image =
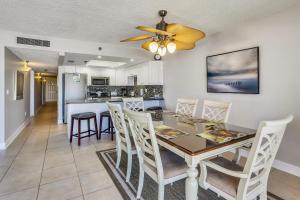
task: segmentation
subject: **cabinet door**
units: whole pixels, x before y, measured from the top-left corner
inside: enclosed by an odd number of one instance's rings
[[[117,70],[116,71],[116,86],[122,86],[126,85],[125,72],[123,69],[119,69]]]
[[[154,85],[163,85],[163,63],[160,61],[150,61],[149,64],[148,70],[149,84]]]

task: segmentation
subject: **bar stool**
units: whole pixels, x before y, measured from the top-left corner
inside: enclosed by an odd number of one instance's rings
[[[114,129],[113,124],[110,113],[109,111],[104,111],[106,112],[101,112],[100,115],[100,126],[99,135],[99,139],[101,139],[101,135],[102,133],[106,133],[111,134],[111,140],[113,140]],[[106,118],[107,118],[108,121],[107,126],[109,128],[107,128],[103,130],[102,131],[103,127],[103,119]]]
[[[89,137],[95,134],[98,141],[98,131],[97,124],[96,113],[90,112],[86,112],[84,113],[79,113],[71,115],[71,130],[70,143],[72,143],[72,139],[73,137],[77,137],[78,139],[78,144],[80,147],[80,141],[82,138]],[[88,131],[81,132],[81,121],[83,120],[87,120]],[[75,135],[73,131],[74,127],[74,123],[76,119],[78,122],[78,133],[76,134]],[[91,130],[90,125],[90,120],[93,119],[94,119],[95,130]],[[83,136],[80,135],[84,133],[88,133],[87,135]],[[90,133],[93,132],[93,134]]]

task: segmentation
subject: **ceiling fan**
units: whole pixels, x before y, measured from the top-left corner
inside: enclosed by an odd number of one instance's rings
[[[156,24],[156,28],[154,28],[143,26],[137,26],[136,28],[140,30],[154,34],[155,35],[143,35],[129,38],[121,41],[122,42],[136,41],[143,40],[149,40],[142,44],[142,48],[151,52],[155,54],[154,59],[158,60],[168,52],[173,54],[177,50],[192,50],[195,46],[197,41],[205,37],[205,33],[199,30],[176,23],[169,24],[164,21],[164,17],[168,14],[166,10],[160,10],[158,13],[161,18],[162,18],[160,22]]]

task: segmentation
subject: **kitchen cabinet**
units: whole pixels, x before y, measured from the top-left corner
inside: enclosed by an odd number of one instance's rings
[[[148,85],[163,85],[163,63],[160,61],[151,61],[149,62],[148,71]]]
[[[114,85],[118,86],[122,86],[126,85],[127,81],[127,77],[125,73],[125,70],[123,69],[117,69],[115,74],[116,84]]]
[[[151,62],[146,62],[127,69],[126,68],[124,73],[126,78],[126,84],[129,85],[128,78],[130,76],[137,76],[137,85],[163,85],[163,65],[161,61],[149,61]]]

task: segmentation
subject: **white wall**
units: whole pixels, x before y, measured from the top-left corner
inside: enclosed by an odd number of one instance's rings
[[[167,107],[174,109],[177,97],[186,97],[199,98],[201,103],[205,99],[230,101],[233,103],[232,112],[229,119],[230,123],[236,124],[248,127],[256,128],[260,120],[281,118],[290,113],[294,114],[295,118],[288,128],[278,154],[277,159],[300,167],[300,109],[299,105],[300,95],[300,80],[299,76],[300,68],[300,38],[300,25],[299,21],[300,17],[300,6],[286,11],[258,21],[253,21],[238,27],[231,27],[221,33],[213,35],[198,43],[197,48],[191,51],[180,52],[175,55],[168,56],[164,61],[164,78],[165,82],[164,93]],[[233,94],[208,94],[206,91],[206,56],[256,46],[260,46],[260,76],[261,94],[257,95]],[[199,106],[198,114],[199,116],[203,106]]]
[[[22,100],[15,100],[15,77],[14,77],[17,70],[22,70],[23,62],[14,54],[7,48],[5,48],[5,89],[6,93],[5,98],[5,134],[4,139],[5,137],[6,144],[1,145],[4,146],[11,142],[17,135],[22,127],[26,125],[26,123],[30,117],[30,72],[24,72],[24,95]]]

